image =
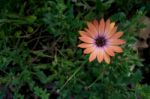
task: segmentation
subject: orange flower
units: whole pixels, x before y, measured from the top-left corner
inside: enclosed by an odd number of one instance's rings
[[[95,20],[92,22],[87,22],[88,28],[84,28],[86,29],[83,31],[79,31],[80,35],[79,39],[84,42],[80,44],[79,43],[78,47],[83,48],[84,48],[84,54],[90,54],[89,60],[90,62],[97,58],[98,62],[101,63],[104,59],[105,61],[105,62],[109,64],[110,62],[110,56],[115,56],[115,52],[119,52],[117,53],[123,52],[122,48],[118,46],[123,44],[126,42],[123,40],[119,39],[123,34],[123,32],[117,32],[117,27],[114,22],[110,22],[109,18],[105,23],[104,19],[102,19],[101,18],[100,23],[96,20]]]

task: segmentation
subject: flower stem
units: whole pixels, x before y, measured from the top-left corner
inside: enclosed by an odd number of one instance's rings
[[[80,71],[82,67],[85,63],[84,63],[79,66],[81,67],[78,67],[75,71],[67,80],[60,89],[57,90],[58,93],[64,88],[75,75]]]
[[[101,77],[101,75],[99,75],[87,88],[88,89],[92,87]]]
[[[92,87],[104,74],[104,70],[103,72],[101,72],[98,76],[90,85],[86,87],[88,89]]]

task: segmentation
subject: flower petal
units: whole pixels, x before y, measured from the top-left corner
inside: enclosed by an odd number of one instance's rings
[[[91,22],[87,22],[88,27],[90,32],[91,32],[95,35],[99,34],[98,33],[98,29],[97,31],[96,28]]]
[[[98,62],[101,63],[103,61],[104,57],[103,55],[104,51],[100,49],[99,48],[97,55]]]
[[[115,54],[112,48],[110,47],[106,47],[104,48],[106,53],[111,56],[114,56]]]
[[[95,49],[94,45],[93,47],[89,47],[84,50],[84,54],[88,54],[94,51]]]
[[[114,52],[118,52],[119,53],[123,52],[122,48],[118,46],[111,46],[110,45],[111,49],[113,49]]]
[[[94,43],[94,39],[93,39],[89,37],[79,37],[80,40],[87,43]]]
[[[110,31],[110,20],[109,18],[106,22],[105,30],[105,34],[108,34]]]
[[[110,25],[110,30],[112,30],[114,28],[115,24],[115,22],[112,22]]]
[[[95,38],[96,37],[95,33],[91,32],[88,28],[85,28],[85,31],[93,38]]]
[[[109,41],[110,45],[121,45],[125,43],[125,41],[120,39],[110,39]]]
[[[85,36],[90,37],[90,36],[87,32],[83,31],[79,31],[79,33],[81,36]]]
[[[104,59],[107,64],[110,64],[110,59],[109,55],[106,54],[108,53],[104,53]]]
[[[104,32],[105,27],[105,23],[104,19],[102,19],[100,20],[99,29],[99,34],[103,34]]]
[[[94,46],[92,45],[94,44],[82,43],[77,46],[81,48],[86,48]]]
[[[97,50],[95,50],[90,54],[89,61],[91,62],[96,58],[97,54]]]
[[[120,38],[123,34],[123,32],[119,32],[115,33],[111,38],[113,39],[117,39]]]
[[[117,30],[117,26],[115,26],[110,32],[110,34],[109,32],[107,36],[108,38],[112,37],[113,34],[114,36],[114,32],[115,34]]]
[[[96,28],[97,32],[99,29],[99,24],[97,20],[94,20],[93,23]]]

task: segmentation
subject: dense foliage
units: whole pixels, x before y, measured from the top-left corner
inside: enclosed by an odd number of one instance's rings
[[[138,21],[140,17],[150,12],[150,3],[146,0],[1,0],[0,5],[0,99],[28,99],[30,98],[35,99],[39,98],[40,99],[89,99],[150,99],[150,89],[149,85],[140,83],[142,79],[142,74],[140,68],[142,65],[141,61],[133,47],[136,40],[137,31],[142,27],[141,23]],[[96,61],[89,63],[88,60],[89,55],[83,55],[82,50],[77,47],[79,43],[78,39],[79,35],[78,31],[82,29],[86,26],[86,22],[96,19],[100,20],[102,17],[106,19],[108,18],[117,23],[119,30],[125,31],[122,39],[126,40],[126,44],[122,46],[124,51],[122,54],[116,54],[116,56],[111,58],[111,64],[102,63],[100,64]]]

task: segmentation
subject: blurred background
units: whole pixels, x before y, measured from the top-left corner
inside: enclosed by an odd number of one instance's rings
[[[149,78],[150,72],[150,27],[148,27],[150,24],[150,0],[0,0],[0,99],[150,99],[150,82]],[[116,54],[116,56],[111,58],[111,64],[102,63],[100,64],[96,61],[89,63],[88,60],[89,55],[83,55],[82,50],[77,47],[80,42],[78,39],[79,35],[78,31],[83,29],[86,25],[86,21],[92,21],[95,19],[99,20],[102,18],[107,19],[109,18],[118,25],[118,31],[123,31],[124,33],[122,38],[127,42],[122,47],[124,52],[120,54]],[[146,44],[146,47],[141,45]]]

